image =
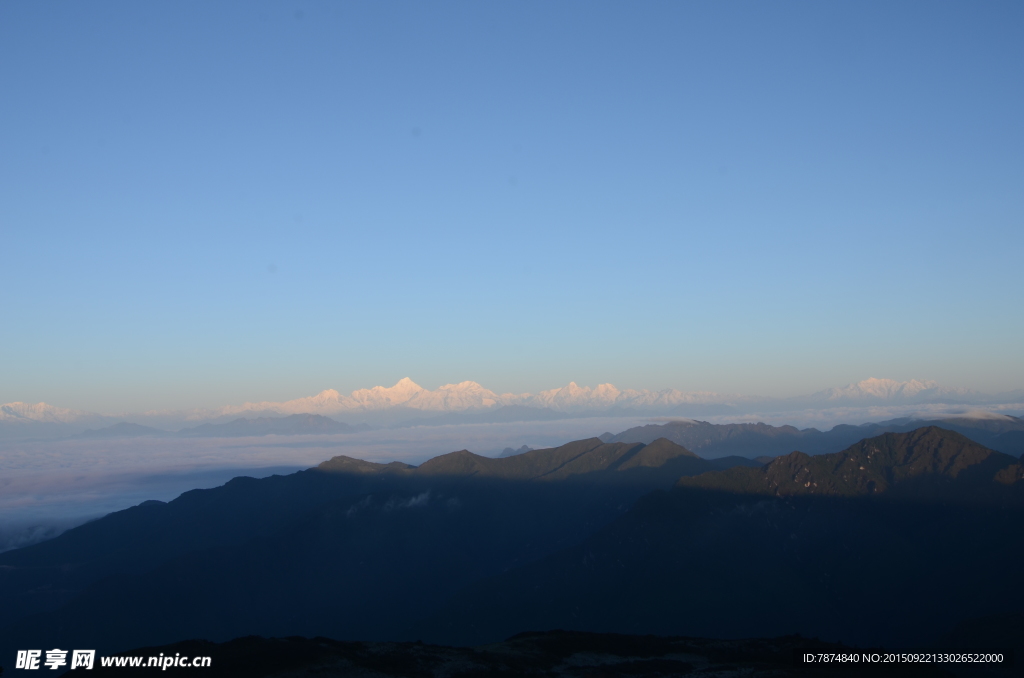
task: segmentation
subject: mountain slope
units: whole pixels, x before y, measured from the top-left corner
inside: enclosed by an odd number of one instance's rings
[[[620,518],[577,545],[468,587],[422,627],[425,639],[474,645],[499,639],[519,630],[557,628],[588,631],[743,637],[794,633],[866,644],[912,645],[936,638],[966,618],[1017,610],[1024,602],[1024,593],[1017,584],[1024,545],[1019,535],[1024,513],[1020,461],[979,447],[953,432],[930,429],[866,440],[841,454],[817,459],[798,454],[779,459],[763,469],[735,469],[681,480],[675,489],[646,496]],[[973,491],[962,493],[962,481]]]
[[[374,640],[416,639],[473,644],[496,641],[523,630],[559,628],[587,631],[730,637],[764,637],[796,632],[862,643],[914,644],[944,633],[965,618],[1011,611],[1024,602],[1012,564],[1024,559],[1021,463],[950,432],[933,428],[866,440],[836,456],[817,458],[796,454],[757,468],[713,472],[717,466],[666,440],[646,445],[585,440],[502,459],[489,459],[463,451],[435,458],[417,468],[336,457],[313,470],[261,480],[237,479],[218,489],[191,492],[170,503],[149,502],[70,531],[55,540],[0,555],[0,650],[76,643],[106,652],[197,637],[218,641],[251,634]],[[704,474],[679,483],[678,469]]]
[[[455,473],[525,480],[553,480],[602,471],[625,470],[647,466],[657,467],[679,457],[703,461],[690,451],[665,439],[658,439],[647,445],[640,443],[605,443],[597,437],[566,444],[558,448],[534,450],[509,457],[489,458],[463,451],[440,456],[426,462],[419,468],[418,473],[437,474]]]
[[[689,476],[738,465],[760,467],[760,463],[740,457],[729,457],[710,461],[702,459],[688,450],[664,438],[655,440],[648,445],[640,443],[604,443],[599,437],[566,444],[558,448],[533,450],[507,457],[490,458],[474,454],[465,450],[435,457],[417,468],[415,474],[431,476],[456,476],[525,481],[568,481],[602,484],[631,485],[651,488],[668,487],[681,476]]]
[[[671,487],[683,466],[697,473],[718,467],[669,442],[607,445],[595,439],[502,459],[485,458],[463,451],[437,457],[417,468],[398,463],[378,464],[338,456],[309,471],[259,480],[239,478],[217,489],[188,492],[170,503],[149,502],[72,530],[53,540],[0,555],[0,644],[41,642],[94,643],[97,648],[123,648],[198,636],[220,641],[251,633],[384,639],[404,633],[415,618],[428,614],[467,583],[519,566],[577,542],[614,519],[650,489]],[[144,612],[160,608],[159,616]]]
[[[1014,467],[1017,459],[986,448],[957,433],[934,427],[927,427],[903,434],[889,433],[857,443],[843,452],[812,457],[799,452],[777,458],[762,468],[735,468],[680,480],[677,486],[780,496],[811,494],[831,496],[859,496],[896,491],[900,493],[942,492],[951,498],[955,486],[957,496],[972,489],[989,498],[1010,488],[1007,483],[993,482],[1000,471]]]

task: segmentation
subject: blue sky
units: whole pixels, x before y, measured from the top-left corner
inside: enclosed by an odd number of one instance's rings
[[[991,392],[1024,387],[1021,254],[1024,246],[1024,6],[1019,3],[690,3],[508,2],[504,3],[176,2],[0,3],[0,281],[4,291],[0,329],[0,402],[19,400],[106,411],[215,405],[388,384],[406,375],[427,387],[470,379],[498,391],[534,391],[567,383],[791,395],[871,377],[928,378]]]

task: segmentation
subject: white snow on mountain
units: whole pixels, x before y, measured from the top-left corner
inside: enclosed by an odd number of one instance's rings
[[[533,394],[498,394],[472,381],[444,385],[434,390],[425,389],[408,378],[403,378],[393,386],[356,390],[348,397],[331,388],[314,396],[283,402],[260,402],[222,408],[216,412],[220,416],[250,412],[305,413],[334,414],[383,411],[398,408],[435,412],[458,412],[514,405],[548,409],[566,413],[602,412],[614,409],[663,411],[685,405],[739,405],[756,403],[782,405],[789,403],[818,403],[822,406],[834,407],[842,404],[938,402],[945,398],[953,402],[972,402],[978,394],[970,390],[944,388],[932,381],[911,380],[902,382],[889,379],[870,378],[860,382],[796,398],[778,399],[706,392],[685,392],[674,389],[660,390],[621,390],[608,382],[591,388],[571,382],[566,386]]]
[[[404,377],[391,387],[377,386],[344,395],[331,388],[312,396],[281,402],[252,402],[213,409],[152,412],[103,417],[92,413],[55,407],[45,403],[31,404],[16,402],[0,406],[0,424],[33,424],[65,427],[100,420],[154,423],[170,428],[190,422],[218,420],[230,417],[311,413],[357,421],[364,416],[385,424],[431,413],[450,413],[484,411],[511,405],[550,410],[569,415],[589,415],[609,413],[714,417],[725,416],[767,418],[786,412],[802,412],[803,419],[813,419],[810,412],[849,412],[852,421],[856,409],[878,416],[916,406],[983,406],[988,410],[1018,411],[1024,398],[1024,391],[990,397],[967,389],[942,387],[933,381],[900,381],[875,378],[795,398],[771,398],[675,390],[621,390],[609,383],[588,387],[571,382],[564,387],[542,391],[537,394],[498,394],[472,381],[443,385],[432,391]]]
[[[458,411],[490,408],[503,404],[495,393],[472,381],[465,381],[458,384],[450,384],[439,387],[436,391],[423,390],[408,402],[409,406],[418,409],[436,411]]]
[[[382,411],[397,408],[436,412],[457,412],[489,409],[501,406],[517,405],[548,409],[564,413],[602,411],[618,408],[631,409],[663,409],[686,403],[716,404],[745,400],[740,396],[729,396],[708,392],[683,392],[673,389],[659,391],[643,390],[620,390],[611,384],[601,384],[593,388],[570,383],[564,387],[542,391],[538,394],[498,394],[472,381],[444,385],[432,391],[420,386],[407,377],[392,386],[357,390],[347,397],[332,389],[323,391],[315,396],[283,402],[259,402],[221,408],[215,412],[219,416],[244,414],[248,412],[274,412],[282,414],[304,413],[333,414]],[[189,418],[195,418],[199,413],[192,413]]]
[[[592,389],[588,387],[580,387],[575,382],[571,382],[566,386],[561,388],[543,391],[522,404],[553,409],[557,411],[569,411],[585,409],[606,409],[615,405],[622,394],[616,387],[609,383],[599,385]]]
[[[372,388],[355,390],[348,397],[333,389],[325,390],[314,396],[282,402],[268,402],[246,403],[240,406],[227,406],[215,411],[220,415],[243,414],[249,412],[275,412],[283,414],[314,413],[327,415],[349,412],[372,412],[402,407],[411,409],[443,412],[488,408],[503,404],[497,395],[472,381],[444,385],[433,391],[425,389],[408,378],[404,378],[391,387],[376,386]]]
[[[333,389],[324,390],[314,396],[296,399],[284,402],[248,402],[240,406],[226,406],[215,411],[220,415],[241,414],[248,412],[277,412],[283,414],[310,413],[326,414],[359,410],[370,411],[387,409],[407,404],[421,394],[428,391],[408,378],[404,378],[391,387],[376,386],[372,388],[355,390],[348,397]]]
[[[354,409],[360,408],[371,410],[384,409],[407,404],[425,392],[430,392],[406,377],[402,379],[390,388],[376,386],[370,389],[361,389],[352,392],[350,399],[344,401],[346,407]]]
[[[809,398],[814,400],[835,402],[840,401],[917,401],[947,398],[963,399],[978,395],[969,389],[940,387],[935,381],[910,380],[902,382],[889,379],[870,378],[857,383],[830,389],[813,394]]]
[[[12,402],[0,406],[0,422],[11,423],[71,423],[79,420],[93,418],[99,416],[92,413],[56,407],[45,403],[30,404],[21,402]]]

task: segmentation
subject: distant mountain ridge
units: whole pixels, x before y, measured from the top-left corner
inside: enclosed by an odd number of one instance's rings
[[[614,407],[651,408],[670,407],[685,403],[713,403],[726,402],[737,397],[710,393],[685,393],[671,388],[662,391],[632,390],[621,391],[610,384],[601,384],[593,388],[579,386],[573,381],[564,387],[543,391],[537,394],[498,394],[472,381],[444,385],[433,391],[423,388],[408,378],[404,378],[391,387],[376,387],[354,391],[348,397],[331,388],[314,396],[285,402],[260,402],[222,408],[218,412],[267,411],[290,412],[295,411],[333,413],[385,410],[398,407],[427,412],[455,412],[517,405],[566,413],[609,410]]]
[[[528,447],[526,444],[517,449],[509,447],[505,448],[499,456],[504,457],[514,456],[520,454],[531,451],[533,448]],[[600,438],[603,442],[609,442],[603,438]]]
[[[843,401],[847,402],[907,400],[925,401],[955,397],[956,399],[977,397],[981,394],[969,389],[941,387],[936,381],[911,380],[902,382],[889,379],[870,378],[860,382],[837,388],[828,389],[810,395],[807,399],[822,401]]]
[[[1004,415],[995,415],[984,418],[949,418],[938,420],[903,419],[857,426],[839,425],[828,431],[764,424],[713,424],[704,421],[680,420],[631,428],[618,434],[606,433],[599,437],[603,442],[652,443],[662,437],[688,449],[700,451],[704,458],[713,459],[725,456],[771,457],[797,450],[813,455],[837,451],[865,437],[888,432],[903,432],[929,425],[938,425],[958,432],[992,449],[1016,456],[1024,453],[1024,420]],[[98,429],[89,429],[72,437],[86,439],[141,437],[235,437],[272,435],[306,435],[352,433],[371,429],[365,424],[353,426],[320,415],[298,414],[282,417],[240,418],[220,424],[207,424],[185,428],[175,432],[124,422]],[[523,445],[519,450],[507,449],[499,456],[505,457],[533,450]]]
[[[496,393],[472,381],[444,385],[430,391],[405,377],[390,387],[377,386],[344,395],[330,388],[315,395],[282,402],[264,401],[206,409],[143,412],[112,417],[83,411],[57,408],[45,403],[31,404],[16,402],[0,406],[0,436],[27,436],[33,431],[64,431],[64,435],[77,434],[97,424],[122,422],[176,429],[203,423],[222,424],[234,419],[310,414],[378,425],[418,423],[452,424],[542,420],[573,417],[624,416],[733,417],[732,421],[792,413],[792,422],[827,418],[832,421],[865,420],[864,413],[915,414],[963,412],[973,409],[1024,412],[1024,390],[995,395],[982,394],[968,389],[940,387],[935,381],[871,379],[798,397],[777,398],[674,390],[621,390],[608,382],[592,388],[573,383],[534,394]]]
[[[705,421],[681,420],[635,427],[606,438],[607,442],[650,442],[658,438],[665,438],[696,452],[705,458],[733,455],[750,457],[775,456],[797,451],[812,455],[837,452],[862,439],[890,432],[905,432],[931,425],[958,432],[976,442],[998,451],[1015,456],[1024,455],[1024,420],[1006,415],[991,415],[984,417],[951,417],[939,419],[925,419],[905,418],[856,426],[838,425],[827,431],[811,428],[801,429],[791,426],[774,426],[762,423],[713,424]]]
[[[0,405],[0,421],[7,422],[63,423],[69,423],[86,418],[99,417],[100,415],[81,411],[57,407],[44,403],[31,404],[20,402],[12,402]]]
[[[393,386],[357,390],[347,397],[332,389],[323,391],[315,396],[279,403],[271,402],[247,403],[241,406],[222,408],[221,412],[273,410],[283,412],[327,412],[370,411],[401,407],[432,412],[461,411],[515,405],[572,413],[615,410],[638,410],[667,411],[682,405],[734,405],[746,403],[784,402],[801,405],[874,402],[929,403],[951,399],[957,402],[983,402],[987,397],[970,389],[941,387],[936,382],[913,380],[902,382],[889,379],[870,378],[854,384],[793,398],[771,398],[702,392],[684,392],[676,389],[652,390],[620,390],[608,382],[592,388],[570,382],[567,386],[531,394],[497,394],[472,381],[444,385],[433,391],[423,388],[408,378],[403,378]]]

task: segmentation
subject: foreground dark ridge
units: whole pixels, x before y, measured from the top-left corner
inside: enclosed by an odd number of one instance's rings
[[[861,645],[930,643],[963,620],[1024,609],[1018,564],[1024,560],[1024,489],[1018,459],[982,447],[953,432],[929,428],[865,440],[837,456],[811,457],[797,453],[756,468],[725,470],[666,440],[648,445],[587,440],[498,460],[458,451],[415,467],[336,458],[315,469],[261,480],[238,478],[217,489],[188,492],[171,503],[150,502],[110,516],[33,547],[0,554],[0,658],[25,647],[92,647],[104,654],[192,638],[223,641],[248,635],[325,637],[369,641],[416,640],[469,647],[496,642],[530,628],[697,637],[768,638],[795,633]]]
[[[707,461],[668,441],[643,444],[606,444],[595,438],[505,459],[491,459],[463,451],[436,457],[417,468],[402,463],[376,464],[340,456],[304,472],[261,479],[237,478],[217,489],[189,491],[170,503],[148,502],[71,530],[53,540],[0,555],[0,649],[37,638],[42,643],[91,641],[111,651],[194,636],[222,640],[251,633],[267,635],[327,635],[368,640],[401,638],[408,626],[468,583],[513,568],[574,543],[622,514],[641,496],[655,488],[669,488],[682,475],[705,472],[734,463],[756,464],[746,459]]]
[[[605,678],[658,678],[683,675],[692,678],[738,678],[746,676],[772,678],[836,676],[835,669],[795,665],[794,650],[851,654],[854,648],[793,636],[768,639],[719,640],[552,631],[544,633],[522,633],[502,642],[473,648],[440,646],[415,642],[395,643],[342,642],[323,638],[276,638],[246,637],[219,644],[202,641],[190,641],[126,652],[124,656],[149,657],[167,656],[212,657],[211,668],[169,668],[167,673],[222,677],[281,678],[304,675],[338,678],[520,678],[527,675],[542,678],[580,678],[586,676]],[[865,670],[872,675],[894,675],[925,678],[950,677],[949,673],[932,666],[902,667],[893,671],[875,666]],[[97,675],[124,676],[154,676],[158,670],[119,668],[97,669]]]
[[[473,645],[532,627],[661,634],[764,637],[796,632],[866,644],[928,643],[965,619],[1024,609],[1024,590],[1017,584],[1024,553],[1024,485],[1021,460],[982,447],[956,433],[931,427],[864,440],[842,453],[812,457],[796,452],[761,468],[737,468],[681,479],[671,493],[654,492],[638,501],[630,511],[579,544],[472,585],[452,598],[441,612],[422,627],[425,638]]]

